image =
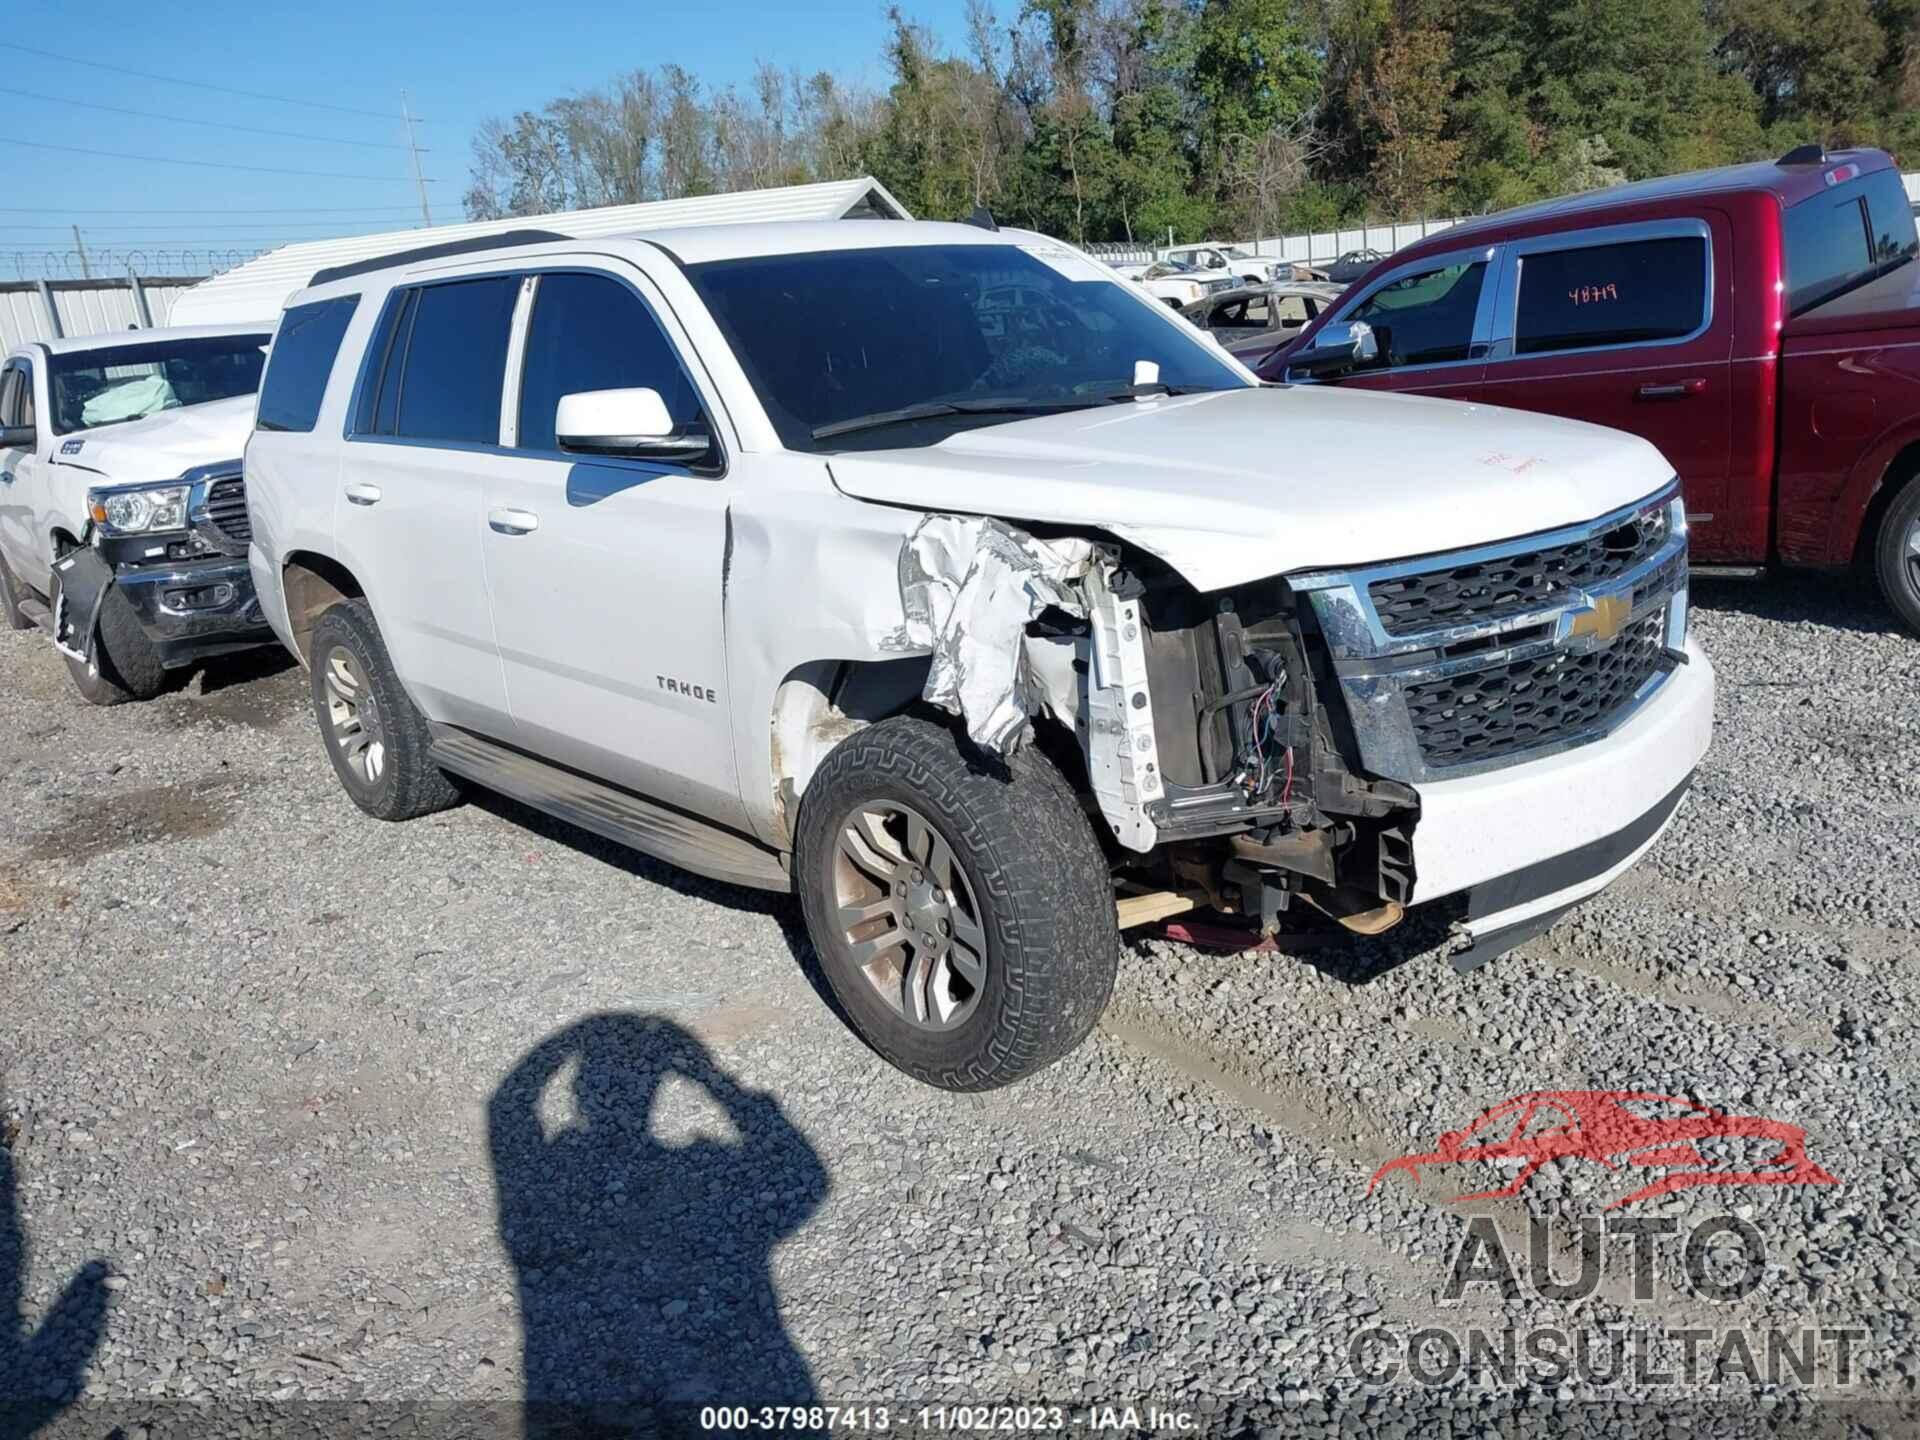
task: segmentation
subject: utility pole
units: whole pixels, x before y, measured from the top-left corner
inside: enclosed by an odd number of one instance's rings
[[[83,278],[91,278],[88,258],[81,235],[80,229],[76,223],[72,228],[76,249]]]
[[[415,141],[414,120],[409,111],[407,93],[402,90],[401,95],[403,120],[424,223],[429,228],[433,225],[420,158],[420,151]]]

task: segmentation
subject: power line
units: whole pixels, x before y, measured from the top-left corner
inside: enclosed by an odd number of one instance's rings
[[[419,228],[391,220],[368,217],[363,220],[254,222],[245,224],[185,224],[107,223],[87,222],[84,227],[89,233],[134,230],[142,233],[166,231],[208,232],[217,231],[239,231],[256,235],[284,229],[308,230],[317,229],[364,229],[377,226],[388,229]],[[67,231],[71,224],[28,224],[0,221],[0,231]]]
[[[215,162],[114,152],[0,137],[0,144],[151,163],[158,163],[313,178],[326,178],[405,183],[413,183],[410,176],[381,176],[244,165],[227,162]],[[426,179],[423,184],[442,183],[434,179]]]
[[[71,99],[63,97],[10,89],[14,96],[144,119],[222,129],[235,132],[375,149],[406,149],[410,147],[390,142],[375,142],[340,138],[199,119],[144,111]]]
[[[263,92],[256,92],[217,85],[201,81],[161,75],[99,61],[61,54],[11,42],[0,41],[0,49],[7,49],[48,59],[106,70],[139,78],[247,98],[366,116],[391,122],[392,114]]]
[[[417,207],[412,204],[387,206],[256,208],[245,207],[149,209],[132,208],[120,209],[91,209],[40,205],[11,207],[0,206],[0,213],[59,213],[79,215],[127,215],[227,214],[236,215],[261,214],[338,214],[369,215],[381,212],[411,212]]]

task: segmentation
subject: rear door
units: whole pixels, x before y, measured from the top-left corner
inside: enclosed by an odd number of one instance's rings
[[[1333,317],[1334,322],[1364,322],[1374,328],[1378,357],[1366,367],[1339,376],[1338,383],[1361,388],[1430,394],[1457,399],[1473,399],[1478,393],[1492,330],[1496,249],[1482,246],[1475,250],[1425,257],[1390,270],[1340,306]],[[1287,379],[1304,384],[1309,378],[1289,372]]]
[[[1659,447],[1682,480],[1697,556],[1722,555],[1731,443],[1730,235],[1723,214],[1712,220],[1691,217],[1591,228],[1510,242],[1504,247],[1493,344],[1481,394],[1490,403],[1584,420],[1641,435]]]
[[[518,273],[443,279],[395,289],[370,341],[339,480],[334,527],[344,560],[369,582],[369,596],[396,671],[430,718],[497,736],[509,728],[506,692],[493,632],[481,546],[487,467],[499,457],[501,404],[512,317],[521,282]]]

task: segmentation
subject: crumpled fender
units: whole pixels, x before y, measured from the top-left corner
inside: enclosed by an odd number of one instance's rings
[[[91,663],[96,640],[99,611],[115,579],[114,569],[94,549],[74,549],[54,562],[55,598],[53,643],[65,655],[83,664]]]

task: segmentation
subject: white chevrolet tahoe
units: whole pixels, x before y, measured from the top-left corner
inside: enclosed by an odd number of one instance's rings
[[[0,615],[13,630],[41,626],[61,649],[80,695],[97,705],[152,696],[162,688],[166,671],[274,638],[261,617],[246,559],[249,536],[240,456],[251,430],[270,326],[164,328],[27,344],[9,353],[0,367]]]
[[[457,244],[320,274],[288,303],[246,455],[256,580],[272,627],[307,666],[324,743],[346,791],[369,814],[397,821],[455,803],[459,776],[711,877],[798,894],[826,978],[866,1041],[910,1075],[947,1088],[988,1088],[1034,1072],[1084,1038],[1110,995],[1123,925],[1201,907],[1257,932],[1318,923],[1373,934],[1436,902],[1464,967],[1540,929],[1630,867],[1669,822],[1709,741],[1713,671],[1688,636],[1686,532],[1670,466],[1644,441],[1588,425],[1501,410],[1319,387],[1264,387],[1184,320],[1076,251],[1034,234],[929,222],[679,228],[656,236]]]

